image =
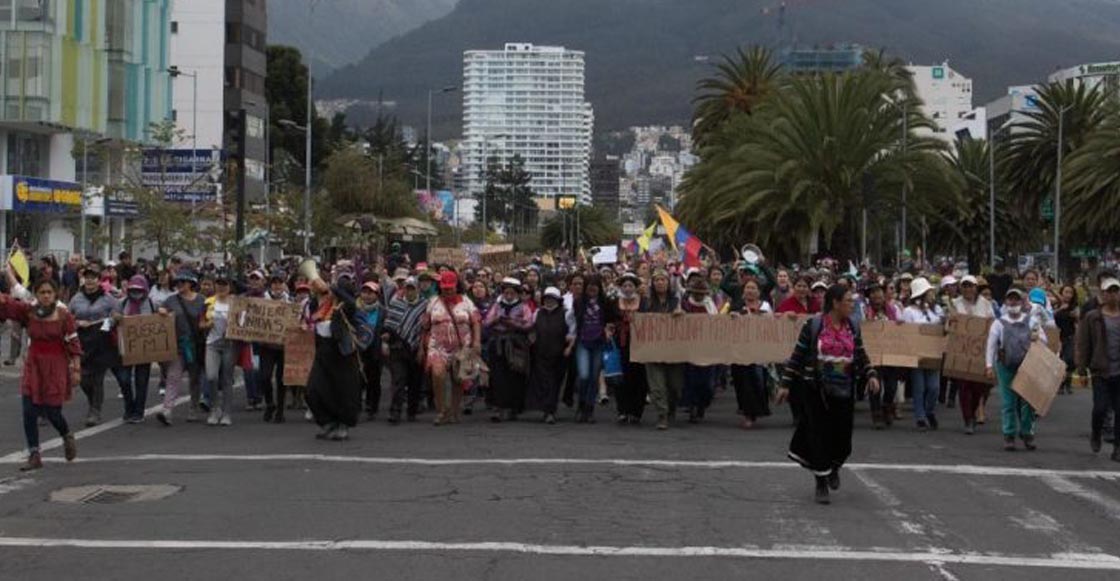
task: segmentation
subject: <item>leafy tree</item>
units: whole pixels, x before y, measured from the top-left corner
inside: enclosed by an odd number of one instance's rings
[[[825,248],[851,257],[858,254],[857,222],[863,208],[897,215],[902,189],[906,188],[911,219],[938,212],[950,175],[943,156],[944,145],[936,139],[914,136],[914,129],[931,126],[918,107],[896,106],[899,96],[897,81],[873,71],[858,71],[842,74],[792,78],[774,97],[758,104],[752,115],[736,115],[709,139],[709,145],[701,151],[702,161],[686,175],[677,211],[682,222],[708,243],[735,247],[750,240],[773,250],[777,258],[805,258],[817,238]],[[876,183],[875,198],[865,199],[864,175]],[[905,149],[902,145],[904,111],[909,130]]]
[[[283,151],[301,171],[299,180],[292,176],[287,176],[291,181],[302,181],[302,168],[305,161],[306,136],[302,131],[280,124],[280,120],[288,120],[302,126],[306,125],[308,109],[308,89],[309,75],[300,50],[292,46],[272,45],[267,48],[267,73],[265,85],[266,98],[270,107],[270,140],[274,147]],[[328,120],[319,116],[312,102],[312,167],[318,169],[330,155],[339,141],[339,130],[334,124],[341,123],[345,128],[345,118]]]
[[[581,205],[578,210],[578,237],[582,247],[586,247],[619,243],[622,235],[620,224],[599,207]],[[540,235],[541,245],[546,248],[574,247],[573,243],[577,238],[577,209],[559,211],[545,222]]]
[[[484,194],[487,214],[486,221],[489,225],[500,224],[507,233],[517,231],[522,232],[530,228],[535,229],[539,211],[535,201],[535,194],[531,187],[532,176],[525,168],[524,159],[515,154],[503,167],[495,156],[488,161]],[[482,223],[482,202],[476,205],[476,220]]]
[[[699,146],[705,145],[716,131],[733,116],[740,113],[749,114],[772,93],[777,89],[781,81],[781,68],[768,49],[756,46],[746,50],[740,48],[734,56],[724,55],[713,76],[700,80],[697,85],[699,95],[694,99],[693,132],[694,142]]]
[[[1114,106],[1101,91],[1068,81],[1037,87],[1037,107],[1024,112],[1025,119],[1012,126],[1008,158],[1004,168],[1006,176],[1019,199],[1020,216],[1038,223],[1042,201],[1054,193],[1057,162],[1059,118],[1062,117],[1063,153],[1067,160],[1072,153],[1087,142],[1090,136],[1100,128]],[[1085,161],[1078,163],[1084,169]]]
[[[335,152],[327,161],[323,184],[332,207],[342,214],[357,213],[371,213],[379,217],[392,218],[408,216],[421,217],[415,196],[408,184],[395,177],[386,180],[379,176],[378,162],[355,147]]]
[[[1120,114],[1112,111],[1103,123],[1085,139],[1084,145],[1071,153],[1064,162],[1062,209],[1062,232],[1068,233],[1072,242],[1091,243],[1112,243],[1120,231],[1120,214],[1114,210],[1120,206]]]

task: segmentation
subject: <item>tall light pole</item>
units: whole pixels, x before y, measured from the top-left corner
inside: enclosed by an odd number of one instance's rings
[[[310,256],[311,194],[311,139],[312,131],[309,124],[306,126],[300,125],[291,120],[285,119],[277,121],[278,125],[302,132],[306,135],[305,170],[304,213],[304,231],[303,235],[304,245],[304,256]],[[309,104],[309,117],[310,115],[310,102]]]
[[[198,76],[197,71],[190,73],[180,70],[178,66],[173,65],[166,70],[173,79],[183,76],[191,78],[192,82],[192,151],[191,155],[192,183],[196,181],[197,165],[196,161],[197,143],[197,131],[198,127],[197,122],[198,98],[197,86]],[[193,194],[191,198],[192,217],[194,216],[196,203],[197,194]]]
[[[431,138],[432,128],[432,115],[433,89],[428,89],[427,116],[426,139],[426,188],[430,196],[432,187],[431,182],[431,160],[433,147]],[[438,90],[438,93],[443,94],[450,93],[458,90],[458,86],[447,86]]]
[[[996,238],[995,234],[996,208],[996,189],[994,155],[995,145],[995,141],[997,134],[1005,129],[1013,123],[1009,120],[996,128],[989,128],[988,144],[989,154],[989,241],[990,267],[994,273],[996,258]]]
[[[901,225],[901,244],[899,254],[899,260],[901,265],[901,257],[905,252],[907,241],[907,223],[908,189],[906,181],[904,179],[902,190]],[[907,153],[908,145],[908,104],[903,101],[902,108],[902,153],[904,157]]]
[[[1054,201],[1054,268],[1055,274],[1060,281],[1061,276],[1060,267],[1060,234],[1062,179],[1062,169],[1064,142],[1064,114],[1073,106],[1070,104],[1060,109],[1058,123],[1058,137],[1056,163],[1056,178]]]

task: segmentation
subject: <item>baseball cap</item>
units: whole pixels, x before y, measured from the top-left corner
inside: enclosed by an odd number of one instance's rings
[[[403,287],[411,287],[415,288],[418,284],[416,277],[410,276],[405,279],[403,283]]]
[[[1011,287],[1005,294],[1005,298],[1014,295],[1021,299],[1023,298],[1024,294],[1022,289],[1015,287]]]
[[[544,297],[550,297],[559,300],[562,298],[562,293],[558,288],[549,286],[551,287],[546,288],[543,294]]]
[[[975,276],[971,275],[967,275],[961,278],[960,283],[962,285],[970,284],[979,286],[978,280]]]
[[[1109,277],[1111,278],[1104,278],[1101,282],[1100,286],[1101,290],[1106,291],[1112,288],[1116,287],[1120,287],[1120,279]]]
[[[439,276],[439,289],[456,289],[458,286],[458,275],[452,271],[446,271]]]

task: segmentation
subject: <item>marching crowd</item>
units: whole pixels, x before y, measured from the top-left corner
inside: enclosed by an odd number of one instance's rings
[[[866,319],[943,325],[954,312],[993,319],[987,344],[986,372],[1000,394],[1000,421],[1005,449],[1036,449],[1036,412],[1010,386],[1033,341],[1046,341],[1048,327],[1056,327],[1069,374],[1060,392],[1069,393],[1074,382],[1090,376],[1093,390],[1092,451],[1113,433],[1105,425],[1120,406],[1120,282],[1113,273],[1101,272],[1096,284],[1059,285],[1035,270],[972,275],[952,264],[883,272],[822,260],[810,268],[775,268],[759,252],[742,261],[688,268],[678,262],[631,258],[605,265],[544,255],[501,268],[414,262],[395,245],[386,256],[321,264],[284,261],[235,269],[171,259],[164,269],[122,253],[114,263],[72,258],[64,267],[45,256],[23,282],[10,267],[0,303],[0,317],[12,323],[10,366],[22,356],[23,421],[29,454],[25,470],[41,467],[38,427],[45,420],[63,436],[66,459],[77,456],[74,437],[60,410],[77,386],[86,397],[86,426],[101,422],[108,374],[119,384],[126,423],[144,423],[149,381],[157,374],[163,403],[155,417],[165,427],[181,421],[174,408],[185,388],[189,401],[181,420],[229,427],[239,407],[232,394],[236,375],[243,379],[246,412],[262,413],[265,422],[285,423],[294,409],[321,427],[318,438],[343,441],[361,420],[376,421],[382,412],[383,367],[388,369],[388,423],[412,422],[427,412],[435,425],[455,424],[474,412],[488,413],[490,422],[515,421],[529,414],[549,425],[559,420],[561,405],[574,409],[575,423],[593,423],[612,402],[617,423],[637,426],[648,416],[663,431],[680,419],[699,424],[716,395],[728,389],[734,394],[741,428],[748,430],[771,414],[771,404],[789,402],[797,425],[788,455],[817,476],[817,500],[826,503],[851,448],[852,419],[857,402],[867,400],[874,429],[885,429],[904,419],[899,403],[912,401],[912,423],[918,431],[937,430],[945,422],[939,407],[960,408],[963,433],[972,434],[985,422],[990,383],[945,379],[936,368],[872,367],[863,348],[859,324]],[[701,365],[633,362],[630,358],[630,325],[636,313],[728,315],[735,317],[809,317],[785,365]],[[303,328],[315,334],[316,350],[306,386],[285,386],[283,348],[225,338],[233,296],[299,303]],[[123,366],[114,334],[121,317],[150,314],[174,317],[179,355],[167,363]]]

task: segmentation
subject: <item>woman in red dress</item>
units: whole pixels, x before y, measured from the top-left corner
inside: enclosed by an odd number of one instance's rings
[[[72,461],[76,456],[76,442],[61,412],[62,404],[70,399],[73,386],[80,381],[80,364],[81,348],[74,318],[58,301],[58,284],[50,279],[42,279],[33,286],[35,302],[30,304],[0,293],[0,320],[14,320],[26,329],[30,340],[29,356],[25,358],[20,388],[22,398],[23,424],[29,452],[27,463],[21,467],[21,472],[42,468],[42,461],[39,449],[38,419],[41,414],[53,425],[63,439],[66,461]],[[20,292],[18,285],[13,284],[11,288]]]

